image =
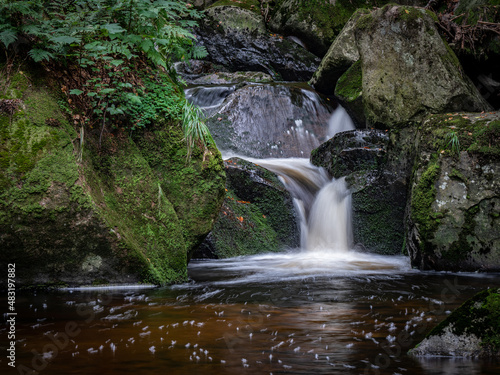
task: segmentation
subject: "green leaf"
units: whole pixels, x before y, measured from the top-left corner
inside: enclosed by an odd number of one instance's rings
[[[118,66],[122,64],[125,61],[120,59],[116,59],[109,62],[111,63],[111,64],[117,67]]]
[[[150,49],[154,47],[154,45],[152,41],[148,39],[146,39],[141,42],[140,47],[143,51],[147,53]]]
[[[9,45],[17,40],[17,34],[14,30],[10,29],[9,29],[2,31],[0,34],[0,41],[4,44],[7,49]]]
[[[54,57],[54,55],[48,51],[36,48],[34,48],[28,52],[28,54],[35,62],[39,62],[43,60],[47,60],[47,61]]]
[[[72,95],[79,95],[83,93],[84,91],[77,89],[74,89],[70,90],[69,94]]]
[[[64,36],[60,36],[54,37],[49,38],[50,41],[57,44],[66,44],[79,43],[80,41],[79,39],[74,37],[68,36],[62,35]]]
[[[109,34],[120,34],[125,32],[126,30],[116,23],[112,23],[110,24],[106,24],[101,27],[106,30]]]
[[[105,88],[107,89],[103,89],[99,92],[102,94],[107,94],[112,93],[117,90],[113,88]]]

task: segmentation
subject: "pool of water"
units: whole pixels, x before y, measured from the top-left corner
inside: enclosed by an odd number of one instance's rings
[[[483,288],[500,286],[500,275],[440,273],[412,270],[406,257],[388,257],[349,252],[335,254],[303,252],[278,254],[217,260],[192,261],[189,268],[190,283],[160,288],[145,288],[133,286],[123,288],[75,289],[41,292],[25,292],[17,296],[16,339],[16,370],[8,368],[6,354],[0,358],[1,374],[29,374],[32,369],[41,374],[339,374],[500,374],[500,363],[492,361],[438,358],[432,359],[414,358],[406,355],[407,350],[420,341],[429,330],[467,299]],[[0,335],[6,338],[8,330],[4,320]],[[3,339],[0,344],[3,354],[8,350]]]

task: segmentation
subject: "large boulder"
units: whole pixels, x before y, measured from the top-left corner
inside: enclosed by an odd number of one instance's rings
[[[410,355],[421,357],[466,357],[470,358],[487,357],[500,358],[500,289],[493,288],[480,292],[466,302],[437,326],[414,348],[409,351]]]
[[[500,184],[498,177],[500,170],[500,112],[494,113],[465,113],[438,115],[431,116],[421,126],[417,140],[418,148],[416,155],[409,202],[406,245],[413,265],[422,269],[462,271],[500,271]]]
[[[350,73],[350,90],[356,93],[343,103],[349,108],[349,103],[355,103],[358,107],[350,110],[359,111],[359,96],[362,95],[362,114],[366,119],[367,124],[372,126],[396,128],[419,122],[428,114],[462,110],[469,111],[490,110],[490,106],[481,96],[470,80],[464,73],[456,56],[439,34],[435,26],[436,16],[431,12],[418,8],[390,4],[359,17],[353,27],[356,45],[360,58],[360,68]],[[337,85],[336,92],[341,95],[346,92],[346,82],[330,81],[321,82],[321,77],[331,77],[333,73],[324,72],[311,83],[318,88]],[[351,87],[360,81],[361,87]],[[334,58],[327,55],[325,59]],[[330,66],[325,61],[324,66]]]
[[[21,285],[74,285],[108,283],[148,282],[162,284],[187,280],[187,261],[190,253],[203,239],[211,229],[224,195],[225,174],[220,154],[212,142],[207,151],[195,149],[190,160],[186,162],[186,146],[179,124],[160,124],[132,139],[124,132],[118,131],[103,138],[99,150],[92,141],[92,135],[80,131],[78,135],[62,113],[50,87],[39,71],[32,75],[22,71],[10,78],[10,84],[3,79],[1,83],[6,89],[0,100],[0,232],[1,263],[15,263],[20,272],[16,274],[16,282]]]
[[[235,6],[220,5],[216,3],[205,11],[206,17],[200,22],[200,26],[197,30],[199,44],[205,46],[208,52],[208,59],[233,71],[245,70],[250,71],[262,71],[282,80],[303,81],[309,80],[319,64],[320,60],[302,47],[293,42],[289,41],[278,35],[268,33],[259,9],[253,10]]]
[[[207,239],[193,257],[224,258],[270,252],[278,252],[288,248],[295,248],[300,246],[300,232],[298,228],[298,218],[295,211],[292,197],[274,173],[260,166],[239,158],[225,160],[227,180],[226,196],[214,228]]]
[[[346,181],[352,194],[352,214],[354,242],[364,247],[367,251],[383,254],[400,254],[404,246],[404,219],[407,195],[407,189],[411,166],[410,162],[413,151],[411,130],[404,130],[400,132],[394,132],[390,138],[387,132],[379,130],[355,130],[340,133],[311,152],[311,162],[315,165],[323,167],[336,179],[346,175]]]

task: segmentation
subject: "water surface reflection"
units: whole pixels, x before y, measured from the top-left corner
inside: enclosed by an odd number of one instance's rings
[[[191,283],[164,288],[119,290],[70,290],[51,292],[26,293],[18,298],[17,343],[17,364],[49,374],[128,374],[271,374],[446,374],[466,372],[470,374],[497,374],[500,370],[500,364],[482,361],[432,360],[418,360],[405,355],[407,349],[419,341],[425,333],[466,299],[485,286],[500,286],[499,275],[428,273],[411,270],[405,257],[388,257],[351,253],[332,255],[316,253],[289,253],[206,261],[193,261],[190,266]],[[3,368],[7,368],[6,359],[1,358]],[[6,335],[4,324],[1,334]]]

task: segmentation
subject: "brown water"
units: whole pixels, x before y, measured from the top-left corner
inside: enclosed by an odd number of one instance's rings
[[[385,257],[351,253],[338,255],[297,253],[208,261],[195,261],[190,264],[191,283],[171,287],[143,289],[132,287],[121,289],[67,290],[21,294],[17,299],[16,358],[17,372],[7,366],[6,355],[2,354],[0,364],[2,374],[30,373],[27,369],[34,369],[41,374],[373,374],[500,374],[500,364],[478,360],[418,359],[407,356],[406,351],[420,340],[426,332],[469,297],[486,286],[500,286],[500,275],[424,273],[410,269],[404,257]],[[1,332],[1,351],[7,353],[5,320]]]

